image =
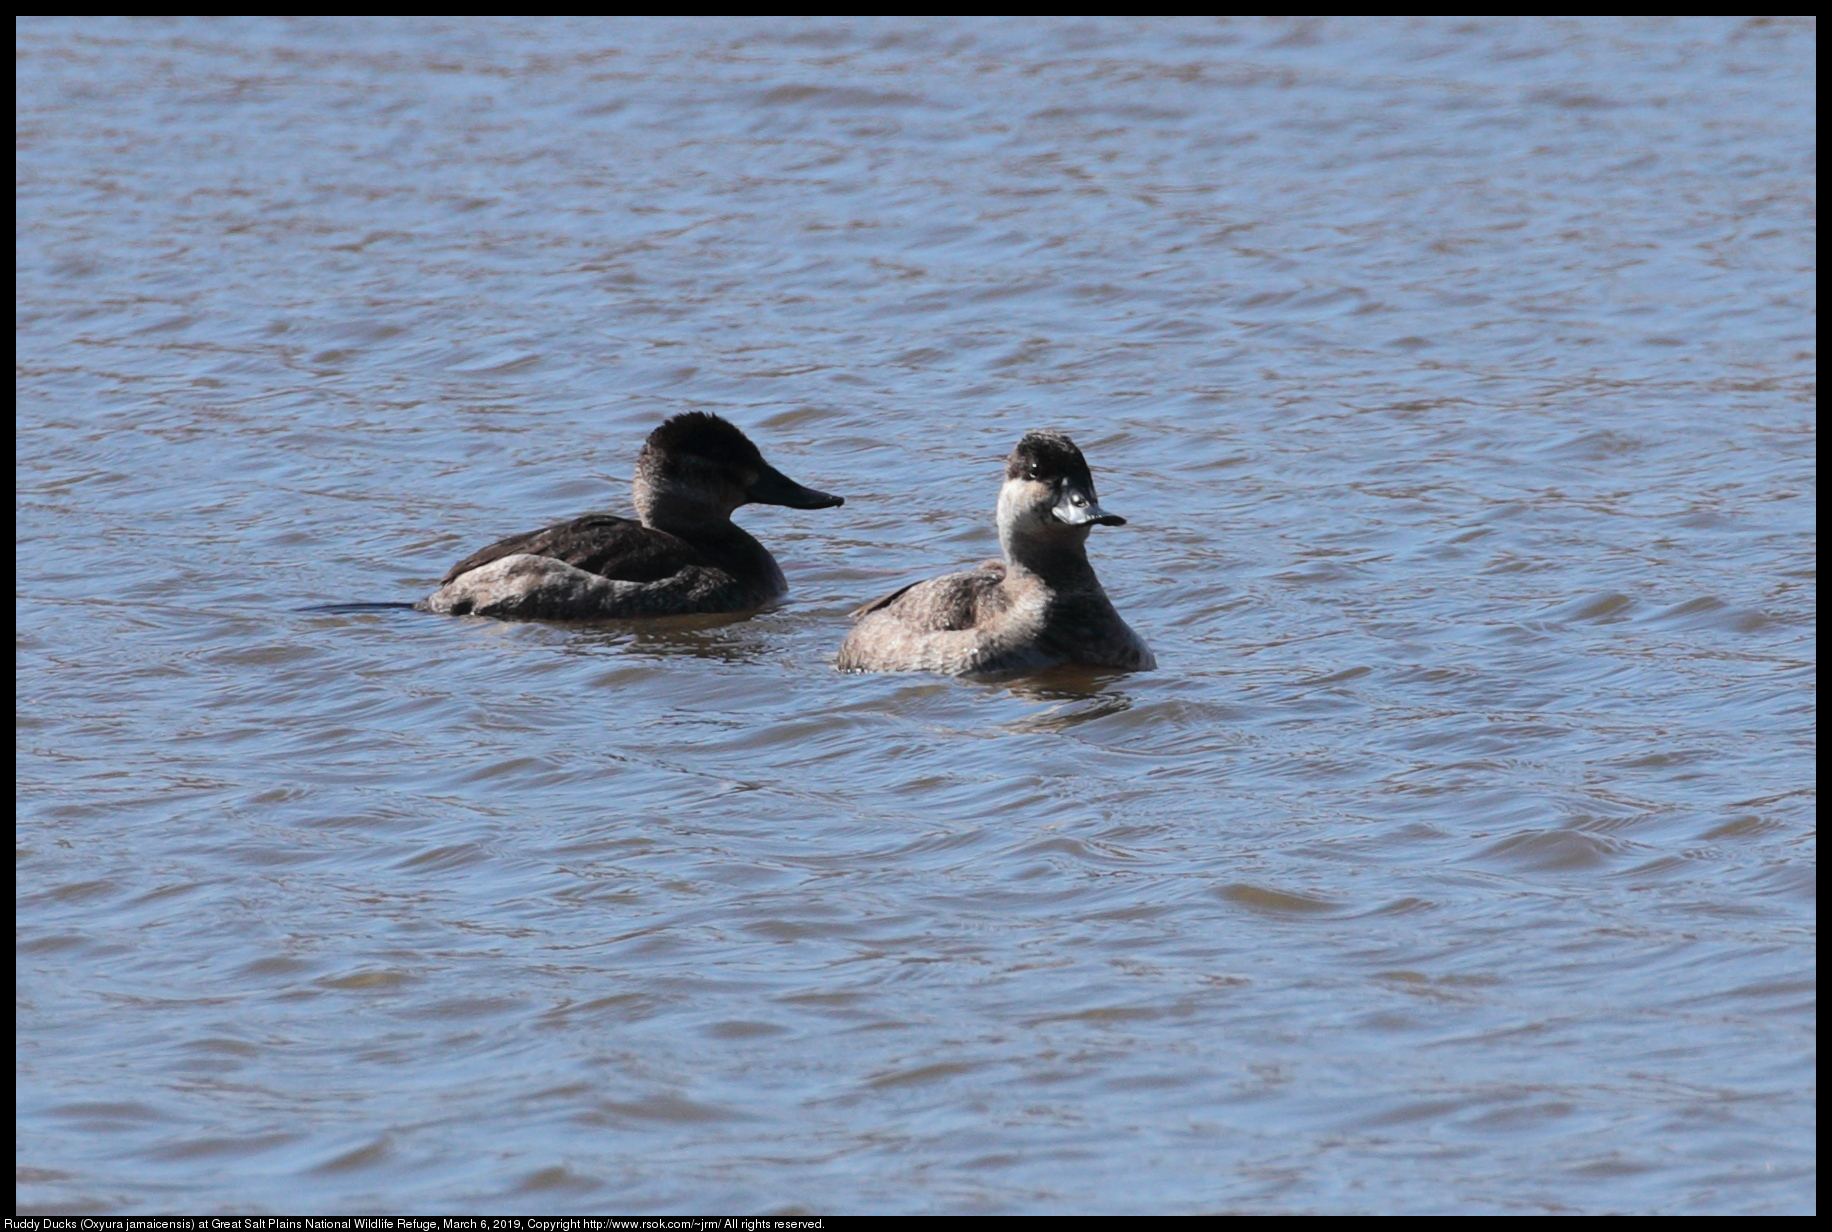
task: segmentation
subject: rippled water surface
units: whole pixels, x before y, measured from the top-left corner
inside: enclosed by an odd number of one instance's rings
[[[1782,22],[139,22],[31,19],[17,27],[17,1206],[30,1210],[1809,1212],[1815,1201],[1815,26]],[[847,495],[843,510],[741,512],[790,576],[789,600],[752,618],[583,627],[304,609],[331,601],[418,599],[452,561],[493,538],[596,507],[625,512],[635,448],[662,416],[693,408],[728,415],[796,480]],[[849,609],[899,584],[997,554],[990,516],[1004,452],[1043,425],[1073,434],[1126,527],[1095,532],[1094,563],[1161,670],[985,683],[834,672]]]

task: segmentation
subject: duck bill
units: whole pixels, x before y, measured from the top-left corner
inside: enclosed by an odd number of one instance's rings
[[[797,483],[773,468],[767,468],[750,486],[748,497],[751,502],[783,506],[800,509],[819,509],[842,506],[845,498],[815,490]]]
[[[1058,521],[1072,527],[1095,525],[1121,526],[1126,524],[1126,519],[1103,510],[1092,493],[1076,484],[1065,484],[1060,498],[1050,511]]]

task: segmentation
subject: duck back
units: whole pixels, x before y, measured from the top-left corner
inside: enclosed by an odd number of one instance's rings
[[[441,578],[441,585],[449,584],[462,575],[508,555],[527,554],[557,559],[582,571],[617,580],[652,583],[688,567],[709,563],[689,543],[664,531],[646,527],[634,520],[604,513],[592,513],[536,531],[505,537],[458,562]]]

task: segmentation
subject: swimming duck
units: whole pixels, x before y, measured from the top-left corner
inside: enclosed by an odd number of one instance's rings
[[[461,560],[444,575],[440,589],[414,606],[428,612],[516,619],[601,619],[740,611],[759,607],[787,592],[786,579],[768,549],[730,520],[732,512],[749,502],[813,509],[841,506],[844,498],[801,486],[767,463],[755,445],[734,425],[713,413],[689,412],[669,418],[649,435],[639,455],[633,487],[638,521],[599,512],[499,541]]]
[[[1005,674],[1068,664],[1133,671],[1156,668],[1150,647],[1119,617],[1086,557],[1086,541],[1094,525],[1123,525],[1125,520],[1101,508],[1088,465],[1073,440],[1059,432],[1028,432],[1009,455],[997,507],[997,522],[1004,560],[910,585],[853,611],[856,624],[839,651],[837,666],[844,671],[926,671],[956,675]]]

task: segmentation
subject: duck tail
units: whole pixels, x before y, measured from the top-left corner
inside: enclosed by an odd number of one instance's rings
[[[413,610],[416,606],[415,602],[347,602],[304,606],[295,610],[300,612],[342,614],[368,613],[392,610]]]

